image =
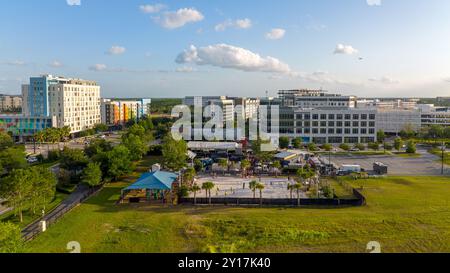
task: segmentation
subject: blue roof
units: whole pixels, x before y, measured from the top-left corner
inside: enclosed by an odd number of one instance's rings
[[[159,171],[154,172],[144,173],[135,183],[124,189],[125,190],[138,190],[142,189],[155,190],[171,190],[173,182],[178,178],[178,174],[173,173],[169,172]]]

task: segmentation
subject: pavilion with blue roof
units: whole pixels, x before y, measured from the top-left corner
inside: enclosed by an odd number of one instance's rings
[[[134,183],[127,187],[122,190],[121,198],[122,202],[139,203],[137,202],[156,200],[166,202],[172,201],[178,187],[178,178],[179,174],[157,170],[151,172],[145,173]]]

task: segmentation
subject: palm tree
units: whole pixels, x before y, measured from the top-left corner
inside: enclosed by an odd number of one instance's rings
[[[206,182],[202,184],[202,189],[204,189],[207,196],[207,198],[209,193],[209,205],[211,205],[211,188],[212,190],[215,186],[215,184],[213,182],[209,181]]]
[[[189,186],[193,181],[194,179],[196,174],[195,169],[191,168],[188,168],[183,174],[183,182],[187,182]]]
[[[191,188],[191,192],[193,192],[194,196],[194,204],[195,206],[197,202],[195,201],[197,201],[196,196],[197,192],[198,192],[202,189],[196,184],[194,184]]]
[[[39,145],[42,145],[42,142],[44,142],[45,138],[44,132],[42,131],[38,131],[35,135],[35,140],[39,142]]]
[[[65,143],[66,141],[70,136],[71,132],[71,128],[69,126],[65,126],[63,127],[59,130],[60,134],[61,137],[63,142]]]
[[[223,173],[225,174],[225,170],[228,166],[228,160],[226,159],[220,159],[218,163],[221,168],[223,169]]]
[[[241,161],[241,168],[243,173],[243,177],[245,177],[247,174],[247,169],[251,167],[251,162],[247,159],[245,159]]]
[[[262,206],[262,191],[264,190],[265,186],[263,184],[259,183],[256,185],[256,189],[259,190],[260,194],[260,206]]]
[[[297,193],[297,206],[300,206],[300,192],[303,186],[301,183],[297,183],[293,185],[293,188],[296,189]]]
[[[293,197],[293,195],[294,185],[289,183],[287,187],[287,188],[290,192],[290,199],[294,198]]]
[[[253,192],[253,198],[256,198],[256,187],[258,183],[258,182],[254,180],[249,183],[249,187]]]
[[[275,161],[272,166],[273,166],[273,167],[275,170],[276,177],[278,174],[278,173],[282,167],[280,162],[279,161]]]

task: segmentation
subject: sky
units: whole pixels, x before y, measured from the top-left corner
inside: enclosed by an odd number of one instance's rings
[[[0,93],[13,94],[20,93],[21,84],[26,83],[29,77],[46,74],[94,80],[101,84],[103,97],[181,97],[193,95],[265,96],[266,91],[273,97],[279,89],[321,88],[330,92],[363,97],[423,97],[450,96],[450,1],[444,0],[210,0],[157,1],[134,0],[16,0],[3,2],[0,11]]]

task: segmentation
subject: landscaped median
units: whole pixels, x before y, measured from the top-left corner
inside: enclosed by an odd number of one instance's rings
[[[67,252],[66,246],[69,241],[78,241],[81,245],[81,252],[365,252],[367,243],[371,241],[379,241],[383,252],[450,252],[450,177],[390,177],[377,179],[346,180],[353,187],[362,188],[362,192],[367,199],[367,205],[362,207],[313,209],[309,208],[244,208],[234,207],[154,206],[138,204],[116,206],[122,188],[129,185],[129,181],[109,184],[97,195],[67,214],[47,231],[28,244],[26,250],[30,252]]]

